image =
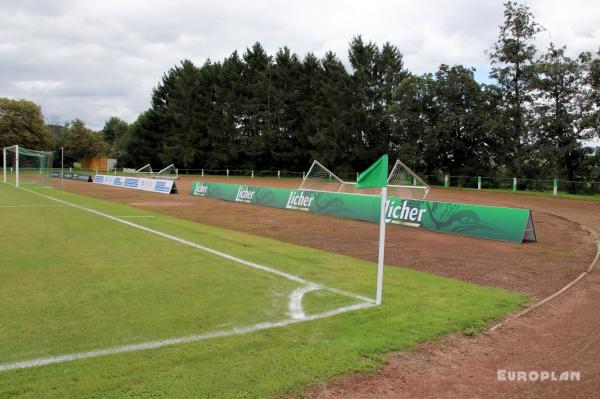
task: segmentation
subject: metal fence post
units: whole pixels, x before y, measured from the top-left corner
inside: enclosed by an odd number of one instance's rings
[[[477,176],[477,189],[480,190],[481,190],[481,176]]]
[[[515,177],[514,176],[513,181],[512,192],[516,192],[517,190],[517,178]]]
[[[557,196],[558,194],[558,179],[555,178],[553,181],[553,196]]]
[[[226,174],[228,178],[229,176],[229,169],[226,169]]]
[[[254,170],[251,170],[251,178],[254,179]]]
[[[444,186],[444,188],[448,188],[449,186],[449,175],[445,175]]]
[[[279,180],[280,178],[280,170],[278,170],[277,177]]]
[[[204,169],[201,169],[201,176],[204,177]]]

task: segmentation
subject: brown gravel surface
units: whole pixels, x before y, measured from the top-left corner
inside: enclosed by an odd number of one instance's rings
[[[600,275],[596,269],[564,294],[531,313],[496,330],[471,337],[456,335],[421,345],[416,352],[402,352],[391,354],[388,361],[373,375],[344,376],[327,384],[311,388],[305,396],[314,398],[479,397],[600,397]],[[532,208],[539,242],[520,245],[427,232],[412,228],[394,226],[387,229],[386,264],[405,267],[477,283],[508,288],[530,294],[533,300],[542,298],[558,290],[587,269],[595,254],[595,242],[582,224],[600,232],[600,202],[594,202],[461,190],[433,189],[429,198],[435,200]],[[376,259],[378,229],[375,224],[221,201],[186,195],[193,181],[201,178],[184,178],[177,182],[182,193],[170,196],[85,183],[64,181],[66,190],[122,203],[204,223],[370,260]],[[581,371],[581,382],[498,382],[498,369],[520,371]],[[208,178],[202,180],[284,187],[297,187],[297,180],[278,179]]]

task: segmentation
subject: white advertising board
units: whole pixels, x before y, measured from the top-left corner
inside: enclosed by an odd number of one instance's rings
[[[147,191],[165,194],[177,193],[177,188],[173,180],[155,179],[143,178],[124,176],[102,175],[95,175],[93,183],[113,186]]]

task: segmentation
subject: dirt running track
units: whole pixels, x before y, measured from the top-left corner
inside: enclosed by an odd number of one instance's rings
[[[561,296],[521,318],[509,322],[499,329],[472,337],[454,335],[435,342],[422,344],[416,352],[400,352],[391,354],[388,361],[373,375],[342,376],[338,380],[310,389],[305,396],[313,398],[325,398],[482,397],[550,397],[589,398],[600,397],[600,265],[595,270]],[[518,245],[440,234],[395,226],[387,229],[386,264],[411,268],[467,281],[517,290],[531,295],[533,301],[552,294],[586,270],[596,254],[595,242],[582,224],[600,232],[600,203],[518,195],[454,190],[433,190],[430,199],[483,204],[533,208],[539,243]],[[188,196],[192,179],[185,178],[177,182],[183,194],[169,196],[70,181],[63,182],[66,190],[123,203],[191,220],[375,261],[378,229],[375,224]],[[516,371],[580,371],[580,382],[502,382],[497,380],[498,369]],[[227,182],[272,186],[296,187],[297,182],[292,180],[229,178]]]

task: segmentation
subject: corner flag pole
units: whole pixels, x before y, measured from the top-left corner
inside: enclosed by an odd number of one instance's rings
[[[382,301],[383,275],[385,244],[385,214],[387,198],[388,166],[388,155],[385,154],[363,172],[358,175],[357,181],[355,187],[358,189],[377,187],[381,187],[380,208],[380,225],[378,263],[377,276],[376,305],[380,305]]]
[[[383,186],[381,189],[380,224],[379,245],[377,279],[376,305],[380,305],[382,301],[383,273],[384,258],[385,248],[385,212],[387,197],[387,186]]]

